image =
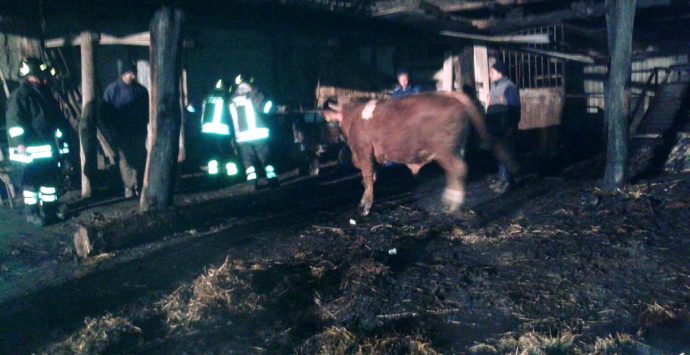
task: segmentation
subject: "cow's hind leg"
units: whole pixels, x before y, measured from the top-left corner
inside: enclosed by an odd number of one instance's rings
[[[448,212],[450,213],[455,211],[463,204],[465,196],[465,181],[467,173],[467,167],[465,162],[453,155],[446,156],[435,159],[438,164],[445,170],[447,179],[446,183],[446,187],[443,194],[443,201]]]
[[[372,164],[365,163],[361,168],[362,177],[363,177],[364,192],[361,200],[359,205],[360,209],[360,214],[364,216],[368,215],[373,204],[374,190],[375,176],[375,172]]]

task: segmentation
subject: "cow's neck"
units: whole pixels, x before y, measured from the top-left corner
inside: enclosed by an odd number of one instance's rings
[[[350,130],[351,132],[352,124],[353,120],[349,117],[352,115],[343,115],[343,117],[340,123],[340,128],[342,132],[346,139],[347,140],[349,140]]]

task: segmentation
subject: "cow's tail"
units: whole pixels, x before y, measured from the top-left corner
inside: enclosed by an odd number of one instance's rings
[[[463,93],[457,92],[451,92],[450,95],[460,101],[464,108],[475,130],[482,140],[491,146],[492,151],[500,163],[506,166],[511,173],[516,174],[519,172],[519,166],[511,155],[504,146],[493,137],[488,131],[485,120],[485,116],[478,108],[476,103],[471,100],[468,96]]]

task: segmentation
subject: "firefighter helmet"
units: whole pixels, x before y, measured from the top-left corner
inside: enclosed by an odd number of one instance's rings
[[[54,79],[58,79],[58,74],[59,74],[56,69],[56,68],[49,65],[42,64],[40,67],[41,71],[41,75],[43,79],[49,80]]]
[[[23,78],[30,76],[40,76],[43,72],[47,66],[38,59],[31,57],[25,59],[21,61],[19,68],[19,76]]]
[[[253,84],[254,79],[253,76],[250,75],[245,73],[244,73],[237,75],[235,78],[235,84],[238,85],[243,84],[241,83]]]

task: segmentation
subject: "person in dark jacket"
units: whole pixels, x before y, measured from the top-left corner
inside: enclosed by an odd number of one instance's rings
[[[489,70],[489,79],[493,83],[489,94],[487,109],[487,125],[490,131],[507,149],[512,150],[520,119],[521,106],[520,101],[519,92],[516,86],[507,76],[507,68],[505,64],[497,60]],[[514,180],[505,166],[499,163],[498,170],[499,177],[497,182],[490,186],[496,193],[505,193],[513,186]]]
[[[67,121],[46,84],[43,75],[46,65],[36,58],[28,58],[20,63],[19,75],[22,79],[20,86],[10,95],[7,106],[6,119],[9,148],[9,157],[13,165],[12,182],[18,190],[22,190],[23,199],[26,211],[26,217],[29,222],[42,225],[57,217],[58,184],[60,171],[58,158],[66,149],[57,145],[57,141],[63,134],[59,129]]]
[[[120,72],[120,78],[108,85],[104,92],[103,99],[103,105],[102,124],[116,147],[120,171],[125,190],[125,197],[129,198],[137,195],[143,176],[146,158],[146,147],[147,127],[149,120],[149,99],[148,90],[136,81],[136,66],[131,63],[125,63]]]
[[[400,99],[412,95],[417,94],[421,91],[419,87],[410,83],[409,74],[407,70],[403,69],[399,69],[396,74],[398,84],[394,90],[391,94],[392,99]]]

